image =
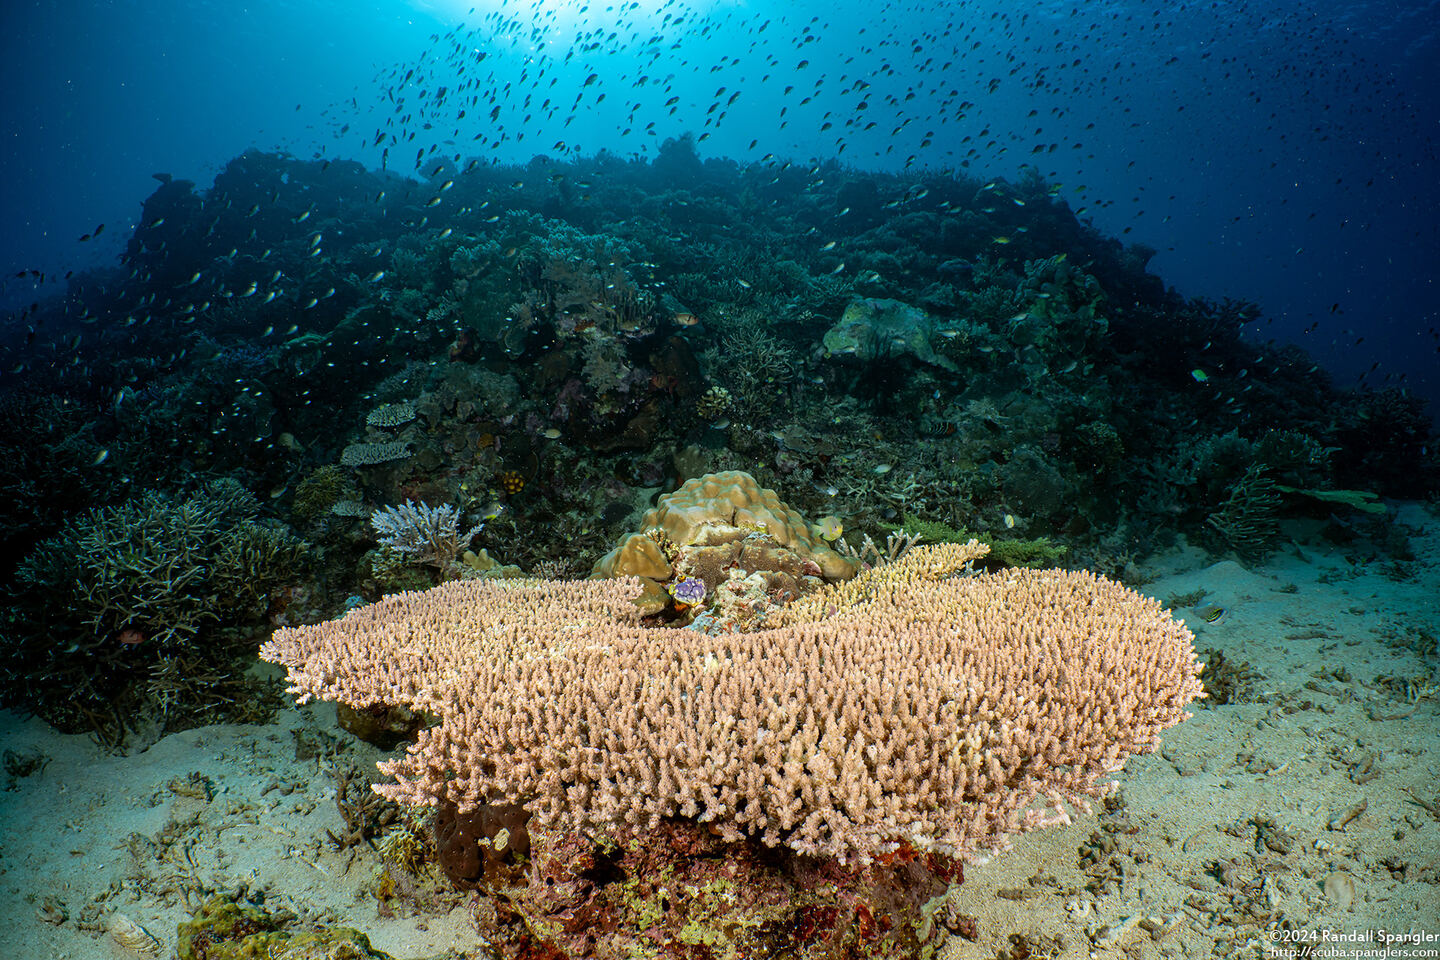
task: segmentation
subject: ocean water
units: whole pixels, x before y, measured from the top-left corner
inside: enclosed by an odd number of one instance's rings
[[[394,956],[1265,955],[1330,933],[1436,932],[1440,7],[1433,3],[11,3],[0,13],[0,916],[23,957],[203,956],[178,926],[216,896],[277,916],[285,930],[343,924]],[[960,574],[1020,579],[1018,568],[1092,570],[1156,601],[1154,615],[1183,621],[1207,696],[1116,773],[1120,788],[1088,810],[1073,803],[1062,818],[1015,772],[1018,819],[965,850],[964,877],[915,853],[958,851],[936,822],[922,816],[891,835],[878,875],[824,858],[777,867],[752,839],[725,849],[677,805],[614,850],[576,847],[565,821],[531,824],[531,851],[506,846],[534,783],[492,783],[485,813],[452,802],[471,798],[462,736],[437,814],[382,801],[377,766],[455,710],[397,682],[388,696],[342,689],[297,706],[305,663],[257,652],[276,630],[393,613],[373,604],[401,592],[539,578],[536,611],[574,579],[633,575],[643,625],[676,649],[697,643],[695,683],[741,656],[725,644],[751,633],[784,647],[784,610],[808,593],[834,591],[831,612],[864,621],[878,594],[841,591],[860,570],[881,579],[914,545],[976,538],[989,548]],[[889,686],[914,690],[895,658],[840,683],[836,699],[814,691],[818,667],[791,652],[767,675],[775,701],[806,696],[820,749],[849,753],[878,796],[925,795],[837,707]],[[509,607],[472,628],[463,676],[501,678],[525,694],[535,675],[503,673],[492,641],[545,646],[547,657],[581,657]],[[719,777],[630,746],[619,795],[656,810],[676,777]],[[993,691],[1010,733],[1045,725],[1017,687]],[[616,689],[585,687],[594,718],[640,723]],[[917,747],[945,766],[947,737],[995,718],[973,711]],[[603,795],[603,776],[564,774],[575,811]],[[415,652],[380,640],[349,662],[388,666]],[[495,735],[468,757],[503,764],[524,746]],[[945,607],[915,613],[967,637],[975,622]],[[826,764],[788,758],[812,799]],[[367,711],[415,706],[359,736]],[[1016,651],[1033,625],[998,614]],[[564,692],[539,683],[537,718]],[[986,684],[982,659],[955,667]]]
[[[650,156],[667,137],[710,133],[701,155],[755,161],[768,154],[794,161],[835,158],[862,168],[964,169],[986,179],[1034,167],[1105,233],[1157,249],[1155,271],[1185,294],[1254,300],[1265,312],[1261,337],[1302,344],[1346,382],[1365,373],[1374,385],[1400,378],[1429,398],[1435,397],[1435,94],[1434,7],[1395,3],[1052,4],[1013,9],[1005,4],[599,4],[339,3],[119,3],[7,4],[3,177],[5,292],[15,304],[42,292],[12,278],[23,267],[49,273],[114,262],[157,170],[206,184],[228,159],[250,147],[378,164],[377,131],[415,136],[416,149],[454,140],[461,156],[514,161],[570,150]],[[418,99],[425,83],[399,84],[405,70],[419,65],[433,92],[465,64],[485,105],[457,123],[459,93],[439,105]],[[395,146],[391,169],[412,174],[414,154]],[[103,221],[110,234],[85,247],[74,242]],[[409,95],[411,123],[390,97]]]

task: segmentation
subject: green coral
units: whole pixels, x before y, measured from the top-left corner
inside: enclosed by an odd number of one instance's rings
[[[842,316],[823,336],[823,345],[826,355],[853,356],[862,361],[887,361],[901,355],[911,355],[920,361],[954,372],[957,368],[952,361],[936,352],[933,345],[936,332],[934,320],[922,309],[893,299],[860,298],[847,305]]]
[[[296,489],[291,509],[293,517],[298,521],[308,522],[329,514],[333,506],[342,500],[359,499],[359,494],[350,472],[337,465],[326,465],[315,470],[299,483]]]
[[[1290,430],[1270,430],[1255,444],[1255,458],[1266,464],[1277,481],[1288,483],[1300,488],[1316,488],[1325,486],[1330,473],[1330,458],[1337,448],[1324,446],[1319,440],[1302,432]]]
[[[1028,261],[1025,266],[1025,275],[1016,289],[1015,300],[1024,307],[1024,312],[1009,321],[1008,337],[1015,347],[1033,344],[1046,355],[1053,358],[1077,358],[1089,351],[1105,338],[1109,323],[1104,313],[1106,295],[1096,279],[1073,265],[1063,253],[1044,260]]]
[[[227,897],[216,897],[201,906],[190,920],[179,924],[178,960],[393,960],[391,955],[373,948],[365,934],[348,926],[294,931],[283,929],[282,919],[255,907],[241,905]]]
[[[942,522],[923,519],[913,514],[904,513],[902,525],[890,529],[898,529],[908,534],[918,534],[923,542],[938,543],[952,542],[963,543],[973,538],[991,547],[985,563],[1013,567],[1041,568],[1054,565],[1069,551],[1065,545],[1053,543],[1047,536],[1031,539],[1001,538],[959,530]]]
[[[225,703],[235,707],[255,699],[236,697],[245,671],[237,661],[270,608],[283,600],[282,588],[294,580],[306,555],[306,545],[280,528],[259,523],[256,499],[233,481],[221,479],[180,500],[151,491],[126,504],[98,509],[65,523],[57,534],[39,543],[17,568],[3,626],[6,700],[66,730],[96,729],[117,737],[144,715],[161,712],[167,725],[177,721],[189,701],[207,703],[203,723],[225,718]]]
[[[986,560],[997,561],[1008,567],[1019,567],[1038,568],[1052,566],[1069,551],[1065,545],[1053,543],[1048,537],[1026,539],[1004,538],[998,539],[982,536],[976,538],[990,546],[991,551]]]
[[[406,555],[385,547],[369,550],[362,558],[360,564],[360,574],[369,581],[375,592],[383,596],[403,592],[428,589],[435,585],[435,577]]]
[[[1231,489],[1227,498],[1206,520],[1207,525],[1218,534],[1225,545],[1245,560],[1259,560],[1270,552],[1278,535],[1278,516],[1280,500],[1276,484],[1267,476],[1265,464],[1256,463],[1250,466]]]
[[[1273,486],[1277,492],[1308,497],[1319,501],[1347,506],[1367,513],[1384,514],[1387,508],[1379,499],[1378,495],[1370,491],[1343,489],[1304,489],[1278,484]]]

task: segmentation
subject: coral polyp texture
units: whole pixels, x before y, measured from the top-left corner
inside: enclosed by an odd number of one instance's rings
[[[640,586],[634,578],[569,582],[461,581],[392,597],[324,624],[279,630],[261,655],[287,667],[292,693],[359,706],[401,705],[440,717],[400,758],[380,765],[395,781],[376,789],[400,802],[455,804],[462,812],[505,800],[526,804],[537,826],[559,830],[651,829],[676,816],[704,823],[726,840],[750,839],[847,864],[862,863],[904,847],[951,856],[1004,845],[1011,834],[1064,819],[1067,802],[1084,808],[1131,754],[1151,751],[1201,690],[1191,633],[1156,603],[1113,582],[1082,572],[1018,569],[977,576],[953,576],[986,551],[975,543],[914,548],[902,558],[814,596],[782,627],[713,636],[694,630],[646,627],[630,601]]]
[[[803,592],[802,577],[812,573],[814,582],[849,579],[860,566],[839,554],[814,532],[803,516],[780,500],[774,490],[762,488],[750,474],[733,469],[693,478],[662,498],[642,517],[641,532],[628,534],[594,566],[592,577],[641,577],[642,591],[636,602],[646,614],[664,608],[668,598],[662,584],[676,576],[698,578],[713,592],[732,569],[747,574],[762,570],[769,588]]]

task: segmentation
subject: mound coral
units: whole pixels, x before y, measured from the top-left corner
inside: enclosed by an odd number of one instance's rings
[[[674,492],[664,496],[642,517],[641,532],[628,534],[593,567],[592,577],[640,577],[644,588],[636,602],[645,613],[659,612],[669,601],[664,585],[678,575],[699,578],[712,595],[733,574],[743,577],[761,571],[766,590],[798,596],[821,582],[850,578],[859,566],[833,550],[800,514],[783,503],[774,491],[761,488],[752,476],[741,471],[725,471],[691,479]]]

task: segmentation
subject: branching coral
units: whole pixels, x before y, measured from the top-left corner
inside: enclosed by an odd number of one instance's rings
[[[223,479],[180,501],[152,492],[124,505],[96,510],[66,523],[57,535],[39,543],[18,568],[5,623],[5,701],[34,712],[63,729],[92,729],[116,740],[147,715],[173,726],[182,717],[217,719],[253,697],[238,697],[244,676],[235,659],[246,646],[246,631],[283,600],[283,586],[305,558],[306,545],[285,532],[257,522],[258,503],[235,482]]]
[[[788,345],[768,332],[763,324],[752,318],[740,318],[729,324],[718,346],[706,352],[704,359],[710,374],[728,390],[734,414],[752,423],[768,422],[777,406],[776,398],[785,394],[798,374],[799,364],[794,352]]]
[[[1280,501],[1274,482],[1267,477],[1265,465],[1257,463],[1249,467],[1232,489],[1226,501],[1206,519],[1207,524],[1220,535],[1225,544],[1246,559],[1259,559],[1270,551],[1278,530],[1277,517]]]
[[[371,523],[382,546],[408,557],[419,563],[433,565],[448,577],[459,575],[458,558],[483,527],[483,523],[461,532],[461,512],[450,503],[431,508],[423,502],[417,505],[407,500],[404,505],[376,510],[371,517]]]

